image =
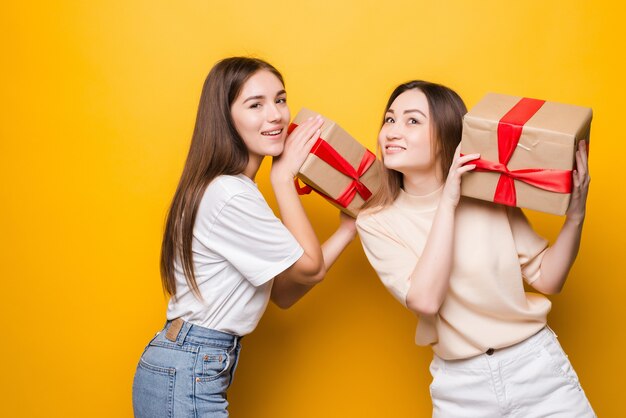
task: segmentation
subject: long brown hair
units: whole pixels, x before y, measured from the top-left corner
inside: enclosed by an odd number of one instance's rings
[[[202,300],[195,276],[192,249],[193,229],[198,208],[206,188],[213,179],[220,175],[233,175],[242,173],[248,163],[248,151],[243,140],[236,130],[231,114],[231,106],[239,94],[245,82],[256,72],[262,70],[270,71],[284,84],[283,78],[279,71],[268,63],[260,59],[245,57],[230,57],[222,60],[215,64],[206,78],[200,98],[192,140],[182,174],[167,216],[162,244],[160,270],[164,290],[171,295],[176,295],[176,282],[175,267],[176,259],[180,263],[187,283],[197,297]]]
[[[445,181],[454,157],[454,151],[461,140],[462,130],[462,120],[467,111],[465,104],[458,94],[451,89],[442,85],[420,80],[414,80],[403,84],[395,88],[388,100],[383,117],[382,125],[384,122],[385,115],[397,97],[406,91],[415,89],[423,92],[427,99],[431,121],[431,131],[432,151],[438,159],[439,167]],[[383,180],[380,187],[363,208],[376,208],[381,209],[394,202],[403,186],[403,175],[399,172],[382,166],[382,172]],[[378,144],[379,154],[382,160],[382,153]]]

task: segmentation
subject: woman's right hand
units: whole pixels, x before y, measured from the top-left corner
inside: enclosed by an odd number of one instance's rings
[[[461,186],[461,177],[467,172],[472,170],[477,166],[474,164],[467,164],[470,162],[479,158],[480,158],[480,154],[477,153],[460,156],[460,143],[454,153],[455,157],[450,167],[449,172],[444,187],[441,202],[443,205],[447,204],[451,209],[455,209],[459,202],[461,194],[460,188]]]
[[[353,238],[355,237],[357,232],[356,229],[356,219],[349,215],[345,213],[340,211],[340,216],[339,214],[340,222],[337,231],[343,231]]]
[[[319,137],[321,133],[321,127],[324,121],[320,115],[309,119],[294,129],[285,141],[284,150],[280,155],[274,158],[270,174],[272,180],[282,180],[292,182],[316,141]]]

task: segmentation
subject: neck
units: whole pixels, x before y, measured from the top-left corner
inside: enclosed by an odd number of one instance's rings
[[[419,196],[430,194],[441,187],[443,183],[442,176],[438,176],[434,173],[403,173],[403,188],[408,194]]]
[[[255,177],[260,167],[264,157],[255,155],[249,155],[248,163],[245,169],[244,168],[243,174],[248,177],[253,181],[255,181]]]

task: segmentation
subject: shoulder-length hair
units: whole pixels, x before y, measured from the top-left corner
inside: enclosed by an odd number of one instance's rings
[[[458,94],[451,89],[442,85],[420,80],[414,80],[397,86],[390,96],[384,111],[382,124],[384,124],[385,115],[398,96],[407,91],[415,89],[423,92],[426,97],[429,107],[432,144],[431,148],[434,157],[438,158],[439,170],[442,175],[442,180],[445,181],[454,156],[454,151],[460,142],[462,133],[462,120],[467,111],[465,104]],[[382,166],[383,179],[379,188],[363,208],[381,209],[393,203],[398,196],[403,185],[403,174],[397,171]],[[378,143],[378,153],[384,162],[384,157]]]
[[[249,154],[244,142],[236,130],[231,114],[231,106],[239,94],[244,84],[252,75],[261,70],[271,71],[284,85],[283,78],[279,71],[268,63],[260,59],[245,57],[230,57],[222,60],[215,64],[205,80],[200,98],[194,130],[189,150],[182,174],[167,215],[162,243],[160,268],[163,287],[168,294],[176,295],[175,261],[179,261],[187,283],[197,298],[202,299],[195,276],[192,249],[193,229],[198,208],[206,188],[213,179],[220,175],[234,175],[242,173],[248,163]]]

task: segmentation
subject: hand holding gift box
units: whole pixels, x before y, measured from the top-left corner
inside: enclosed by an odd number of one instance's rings
[[[560,215],[565,213],[569,204],[572,187],[572,172],[575,162],[575,153],[580,140],[589,140],[592,110],[588,108],[533,99],[489,93],[464,116],[461,154],[480,153],[480,159],[473,161],[477,166],[475,170],[466,174],[463,179],[461,191],[463,195],[507,205],[528,208]]]
[[[324,117],[324,123],[321,128],[321,134],[299,171],[298,176],[307,186],[303,187],[298,186],[298,194],[307,194],[314,190],[323,196],[342,211],[353,217],[357,216],[359,210],[378,188],[380,184],[380,161],[368,150],[334,122]],[[302,109],[296,116],[289,128],[289,132],[309,118],[318,115],[307,109]]]

